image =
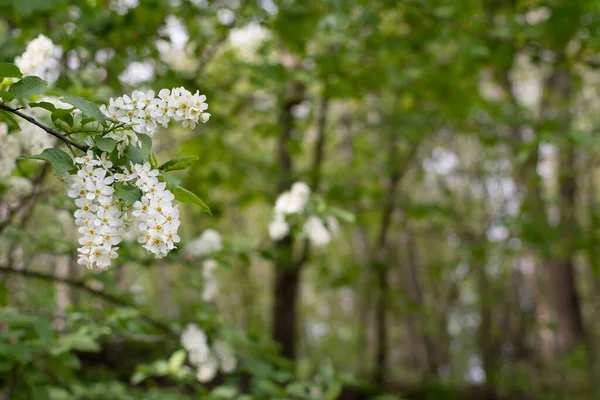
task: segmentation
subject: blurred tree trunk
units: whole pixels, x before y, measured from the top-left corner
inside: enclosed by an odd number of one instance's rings
[[[411,228],[410,224],[406,221],[406,231],[402,234],[400,242],[402,246],[405,259],[402,264],[404,284],[402,290],[405,291],[409,300],[412,304],[410,314],[407,319],[407,329],[409,330],[412,344],[411,347],[418,364],[418,368],[423,372],[425,378],[432,378],[437,375],[439,368],[434,340],[426,328],[427,322],[423,290],[419,276],[418,244],[415,235],[415,230]]]
[[[371,265],[374,273],[377,286],[375,305],[375,330],[376,346],[375,350],[373,380],[375,384],[380,385],[385,383],[388,365],[388,333],[387,308],[389,286],[388,281],[388,237],[396,205],[398,187],[402,179],[407,172],[411,162],[416,155],[420,142],[413,143],[404,157],[399,156],[397,138],[392,132],[390,139],[388,160],[390,167],[383,203],[383,207]]]
[[[577,184],[575,174],[575,151],[571,143],[565,143],[565,138],[570,128],[571,117],[569,108],[572,90],[572,77],[566,67],[557,66],[551,75],[548,84],[552,100],[551,108],[547,107],[544,113],[549,118],[555,117],[559,123],[559,158],[558,175],[561,238],[557,246],[552,246],[552,258],[549,262],[551,288],[553,293],[552,297],[559,327],[560,336],[559,347],[559,352],[567,352],[571,350],[579,343],[583,343],[585,333],[579,297],[576,286],[575,277],[575,266],[577,223],[575,216],[575,206],[577,194]]]
[[[480,321],[477,336],[477,340],[481,353],[483,368],[485,372],[485,385],[491,388],[496,387],[499,367],[499,359],[500,351],[494,327],[493,314],[494,292],[486,268],[487,259],[486,243],[481,241],[486,239],[485,232],[473,238],[471,257],[471,266],[474,274],[477,287]]]
[[[294,260],[294,240],[289,236],[276,243],[276,252],[272,312],[272,337],[281,347],[281,354],[291,360],[295,360],[296,353],[299,285],[301,269],[304,262],[304,257],[298,260]],[[292,112],[292,108],[304,100],[304,87],[300,82],[288,81],[285,87],[281,104],[281,109],[279,117],[280,133],[278,140],[278,154],[280,170],[280,178],[277,185],[278,193],[288,190],[293,181],[293,162],[289,148],[289,144],[294,123]],[[294,64],[290,68],[295,68]]]

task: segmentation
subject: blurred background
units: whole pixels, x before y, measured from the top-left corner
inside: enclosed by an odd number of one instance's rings
[[[126,243],[108,271],[89,271],[77,264],[77,231],[73,221],[74,204],[46,166],[32,161],[20,162],[10,176],[1,177],[0,218],[0,380],[3,399],[600,399],[599,337],[600,333],[600,190],[598,186],[600,78],[600,1],[591,0],[0,0],[0,62],[13,62],[40,33],[60,47],[58,77],[49,94],[83,96],[99,104],[131,91],[181,87],[207,95],[211,120],[197,127],[162,129],[153,139],[160,159],[199,154],[199,162],[178,176],[211,207],[212,215],[183,205],[180,249],[160,261]],[[277,197],[299,180],[309,185],[313,194],[338,209],[340,229],[326,246],[314,247],[299,235],[272,241],[268,231]],[[199,383],[182,353],[180,335],[193,322],[211,337],[227,338],[238,360],[236,370]],[[199,250],[209,237],[213,247]]]

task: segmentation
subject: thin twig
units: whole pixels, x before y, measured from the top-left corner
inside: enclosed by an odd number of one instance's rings
[[[11,107],[5,104],[0,104],[0,109],[5,111],[10,112],[35,125],[64,142],[68,145],[75,147],[86,153],[89,147],[84,145],[79,144],[71,140],[62,133],[58,132],[51,128],[46,126],[38,121],[34,118],[25,114],[21,113],[18,109]]]
[[[111,303],[124,307],[138,308],[134,304],[122,298],[104,291],[93,288],[87,285],[82,281],[68,278],[64,278],[49,274],[25,269],[20,270],[16,270],[6,266],[0,265],[0,272],[8,274],[20,275],[26,277],[52,282],[64,283],[72,287],[86,292],[103,299]],[[140,314],[140,318],[162,331],[171,336],[176,336],[176,333],[166,324],[150,316],[144,314]]]

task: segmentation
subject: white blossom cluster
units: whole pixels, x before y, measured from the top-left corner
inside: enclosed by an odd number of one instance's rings
[[[297,182],[292,185],[290,190],[282,193],[276,201],[274,209],[274,214],[268,228],[270,238],[276,241],[280,241],[289,235],[291,230],[291,225],[288,217],[292,215],[297,215],[302,213],[305,209],[310,199],[311,191],[307,184],[301,182]],[[309,216],[304,222],[302,228],[302,235],[308,238],[312,245],[319,247],[327,245],[339,229],[339,224],[336,218],[332,216],[327,216],[326,221],[316,216]]]
[[[198,238],[188,243],[183,250],[187,257],[203,257],[222,250],[222,242],[220,234],[216,231],[212,229],[206,229]],[[203,300],[208,302],[214,300],[218,294],[219,288],[219,283],[213,271],[217,268],[218,264],[214,259],[207,259],[202,264],[202,269],[203,285],[202,296]]]
[[[169,251],[175,248],[175,243],[179,243],[180,237],[176,234],[180,225],[178,204],[173,206],[174,194],[166,189],[166,183],[158,181],[158,169],[152,169],[149,163],[133,165],[132,169],[133,173],[128,175],[124,175],[122,179],[133,179],[132,175],[136,178],[135,184],[143,193],[141,200],[134,202],[132,215],[141,222],[138,226],[140,235],[138,241],[146,249],[154,254],[156,258],[161,258],[167,255]]]
[[[109,5],[110,9],[120,15],[124,15],[128,13],[130,9],[137,7],[139,4],[139,0],[111,0]]]
[[[102,269],[106,269],[117,255],[118,245],[121,241],[123,226],[119,204],[112,199],[114,177],[108,174],[112,163],[106,159],[105,153],[100,157],[96,157],[91,151],[84,156],[74,158],[78,168],[77,175],[70,177],[71,182],[68,195],[75,200],[75,204],[79,208],[75,212],[75,223],[78,227],[78,232],[82,235],[79,239],[79,264],[92,268],[96,266]]]
[[[174,120],[181,123],[183,127],[195,128],[198,122],[206,123],[209,119],[211,114],[205,112],[208,108],[205,95],[200,95],[198,90],[194,95],[184,87],[160,90],[156,96],[153,90],[145,92],[135,90],[130,96],[126,95],[116,98],[110,98],[108,106],[101,106],[101,110],[108,118],[131,126],[132,132],[128,130],[121,130],[113,132],[106,136],[117,140],[122,147],[131,144],[138,145],[138,139],[135,133],[140,133],[152,136],[158,129],[159,124],[167,128],[170,121]]]
[[[37,76],[45,80],[49,84],[53,84],[58,78],[60,70],[60,59],[62,55],[62,50],[60,46],[56,46],[50,39],[41,33],[37,38],[29,42],[24,53],[22,55],[15,58],[15,63],[19,68],[24,76],[28,76],[32,75]]]
[[[92,268],[97,267],[105,270],[117,256],[118,243],[133,236],[137,236],[140,244],[157,258],[164,257],[181,240],[177,234],[180,223],[178,206],[173,204],[174,196],[166,187],[166,183],[157,181],[158,170],[152,169],[149,163],[131,165],[131,171],[122,166],[121,172],[114,173],[113,165],[106,153],[96,155],[90,150],[85,156],[75,158],[75,163],[78,169],[77,174],[73,176],[68,175],[60,179],[69,185],[68,196],[75,199],[75,203],[78,208],[74,215],[76,224],[80,233],[79,264]],[[130,205],[113,197],[115,183],[124,184],[134,184],[142,193],[141,199]]]
[[[120,203],[112,199],[114,177],[108,173],[113,164],[106,158],[105,152],[99,158],[90,151],[85,156],[74,158],[78,169],[77,175],[70,177],[71,183],[68,196],[75,199],[75,203],[78,208],[75,212],[75,224],[79,227],[78,232],[82,235],[78,241],[81,246],[78,250],[80,254],[78,263],[89,268],[98,267],[105,270],[117,256],[118,245],[121,241],[124,228]]]
[[[184,251],[188,256],[193,257],[201,257],[206,256],[219,251],[222,249],[222,240],[220,234],[216,231],[212,229],[205,229],[199,237],[187,243],[185,247]]]
[[[195,324],[188,324],[181,336],[181,344],[188,353],[190,363],[197,368],[196,376],[199,382],[209,382],[215,377],[219,369],[224,373],[231,373],[237,368],[237,360],[231,346],[226,342],[222,340],[217,340],[212,344],[212,350],[208,344],[207,337],[204,331]]]

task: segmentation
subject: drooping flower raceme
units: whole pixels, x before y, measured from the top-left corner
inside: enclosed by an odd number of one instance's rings
[[[289,235],[292,230],[292,223],[296,223],[304,217],[306,218],[302,223],[301,234],[309,240],[311,244],[317,247],[321,247],[328,244],[339,229],[339,224],[336,218],[332,216],[327,216],[326,221],[315,215],[305,216],[305,210],[310,200],[311,192],[309,186],[302,182],[297,182],[292,185],[290,190],[284,192],[277,198],[274,209],[273,216],[268,228],[270,238],[276,241],[282,240]]]
[[[179,242],[181,238],[176,234],[180,225],[178,204],[173,206],[174,194],[166,189],[166,183],[158,180],[158,169],[152,169],[149,163],[133,165],[132,170],[137,177],[135,184],[143,193],[141,200],[134,202],[132,215],[139,221],[138,229],[140,234],[138,241],[146,249],[154,254],[156,258],[161,258],[167,255],[169,251],[175,248],[175,244]]]
[[[282,193],[276,201],[275,208],[275,213],[285,215],[298,213],[302,212],[308,202],[311,191],[307,184],[301,182],[297,182],[292,185],[291,190]]]
[[[202,233],[198,238],[191,241],[185,246],[184,252],[188,255],[194,257],[200,257],[204,256],[220,251],[222,248],[222,242],[220,234],[216,231],[212,229],[205,229]]]
[[[328,244],[331,240],[331,235],[329,231],[323,222],[323,220],[315,216],[310,216],[306,221],[303,226],[303,233],[310,241],[314,246],[320,247]]]
[[[219,290],[219,283],[213,271],[217,268],[218,264],[216,260],[210,259],[203,262],[202,267],[203,286],[202,289],[202,299],[207,302],[214,300],[218,294]]]
[[[212,229],[205,229],[197,239],[193,240],[186,245],[183,252],[189,257],[203,257],[218,252],[222,250],[222,242],[220,234],[216,231]],[[202,269],[203,285],[202,296],[203,300],[208,302],[214,300],[218,294],[219,288],[219,283],[213,271],[218,267],[217,261],[213,259],[207,259],[202,264]]]
[[[131,172],[125,167],[121,167],[121,173],[113,173],[112,163],[104,152],[97,156],[90,150],[85,156],[74,158],[78,171],[76,175],[61,177],[70,183],[68,195],[73,198],[78,209],[75,213],[75,222],[81,235],[79,242],[81,246],[78,250],[80,254],[79,263],[89,268],[98,267],[104,270],[111,264],[111,260],[117,257],[118,244],[127,237],[138,236],[138,242],[157,258],[164,257],[180,240],[177,231],[180,224],[178,205],[173,205],[174,195],[166,189],[166,183],[157,181],[158,170],[153,170],[149,163],[131,165]],[[142,194],[141,198],[132,205],[113,197],[115,183],[123,184],[128,182],[136,184]]]
[[[60,71],[60,59],[62,55],[62,50],[60,46],[56,46],[50,39],[41,33],[37,38],[29,42],[24,53],[22,55],[15,58],[15,63],[24,76],[34,75],[43,79],[49,84],[53,84],[58,78]]]
[[[112,198],[114,177],[110,175],[109,169],[113,164],[103,164],[102,159],[89,151],[85,156],[75,158],[75,162],[78,169],[77,175],[70,176],[71,182],[68,196],[75,199],[75,203],[78,208],[75,212],[75,224],[79,227],[78,232],[82,235],[79,240],[80,246],[78,250],[80,254],[78,263],[89,268],[98,267],[105,270],[117,256],[118,245],[121,241],[124,229],[123,221],[121,217],[123,205]]]
[[[309,186],[302,182],[297,182],[292,185],[291,190],[283,192],[277,199],[275,205],[273,218],[268,229],[271,239],[278,241],[286,237],[290,232],[290,225],[286,218],[289,215],[301,213],[307,205],[311,192]]]
[[[196,376],[199,382],[207,382],[213,380],[219,369],[225,373],[230,373],[234,371],[237,366],[237,360],[231,346],[226,342],[222,340],[215,340],[212,351],[208,343],[207,337],[204,331],[194,324],[188,324],[181,337],[181,344],[188,353],[190,363],[197,368]]]

